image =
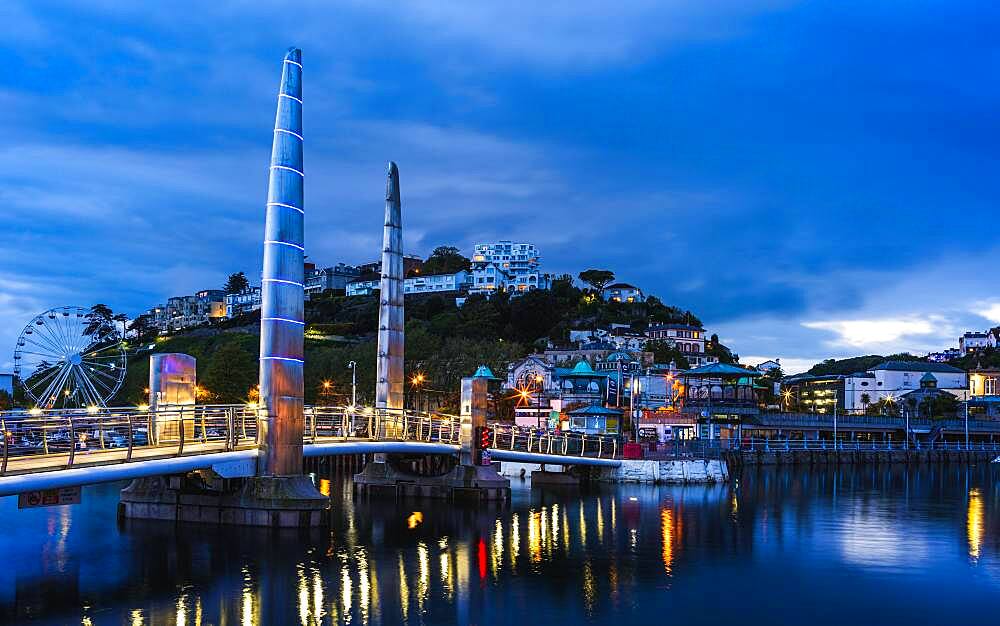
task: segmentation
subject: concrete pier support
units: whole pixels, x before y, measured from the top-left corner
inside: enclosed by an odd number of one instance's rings
[[[486,424],[488,398],[487,379],[479,377],[462,379],[460,445],[459,463],[447,474],[437,477],[424,477],[405,474],[387,462],[368,464],[360,474],[354,475],[355,491],[361,495],[387,495],[397,497],[421,497],[480,502],[505,502],[510,500],[510,484],[508,480],[500,476],[483,453],[476,435]]]

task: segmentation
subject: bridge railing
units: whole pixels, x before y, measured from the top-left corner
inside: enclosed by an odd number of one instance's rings
[[[903,441],[833,441],[809,439],[748,439],[738,440],[729,440],[729,450],[774,452],[793,451],[890,451],[917,450],[940,451],[979,451],[1000,452],[1000,443],[988,442],[941,441],[928,442],[912,441],[908,443]]]
[[[78,409],[56,409],[26,412],[0,412],[0,473],[31,471],[95,463],[122,462],[167,456],[227,451],[252,447],[257,439],[257,406],[250,404],[234,405],[162,405],[154,411],[144,407],[121,407]],[[336,440],[394,440],[459,444],[461,432],[461,418],[448,414],[338,406],[306,406],[304,413],[304,442],[309,443]],[[621,451],[618,437],[517,427],[511,424],[491,424],[492,445],[498,449],[553,455],[605,458],[620,458]]]

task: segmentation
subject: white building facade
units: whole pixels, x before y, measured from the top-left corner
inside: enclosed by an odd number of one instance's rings
[[[468,271],[463,270],[452,274],[445,274],[416,276],[404,279],[404,295],[427,293],[463,292],[469,285],[470,275]],[[347,283],[345,295],[352,296],[370,295],[380,288],[380,279],[367,277]]]
[[[226,294],[225,299],[225,309],[226,317],[231,318],[256,311],[261,308],[261,287],[250,286],[239,293]]]
[[[844,377],[844,404],[841,408],[850,411],[859,411],[864,409],[866,404],[874,404],[887,397],[896,398],[904,394],[921,388],[920,379],[929,372],[935,377],[937,388],[950,393],[962,400],[967,399],[969,392],[969,384],[966,372],[958,368],[942,363],[915,361],[886,361],[865,372],[860,372]]]
[[[193,295],[170,297],[165,305],[158,305],[146,313],[151,317],[154,326],[161,332],[171,332],[200,325],[215,320],[220,320],[226,317],[225,292],[221,290],[202,290]]]
[[[533,244],[502,240],[497,242],[477,244],[472,258],[471,281],[469,289],[470,294],[483,294],[487,295],[500,291],[518,293],[540,288],[546,290],[549,286],[549,278],[539,272],[540,258],[537,249]]]

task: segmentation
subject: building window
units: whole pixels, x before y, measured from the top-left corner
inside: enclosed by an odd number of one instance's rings
[[[984,383],[984,395],[996,395],[997,392],[996,387],[997,379],[991,377],[989,378],[985,378]]]

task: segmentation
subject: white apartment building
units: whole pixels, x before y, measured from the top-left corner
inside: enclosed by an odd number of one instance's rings
[[[246,289],[238,293],[225,295],[225,311],[226,317],[231,318],[244,314],[252,312],[260,309],[262,304],[261,287],[250,286]]]
[[[193,295],[172,297],[168,299],[166,304],[155,307],[147,312],[155,326],[162,332],[176,331],[206,323],[212,320],[221,320],[226,316],[225,293],[221,290],[202,290]]]
[[[356,279],[360,276],[360,270],[356,267],[339,262],[336,266],[313,270],[306,273],[304,290],[306,298],[321,294],[325,291],[345,289],[349,282]]]
[[[966,332],[959,339],[959,351],[963,354],[983,349],[996,347],[996,339],[992,332]]]
[[[903,394],[921,388],[920,379],[929,372],[936,380],[936,387],[957,396],[961,400],[966,399],[969,393],[968,378],[966,372],[958,368],[942,363],[914,361],[886,361],[866,371],[844,376],[844,405],[841,409],[850,410],[861,410],[865,407],[861,397],[866,394],[869,405],[888,397],[897,398]]]
[[[549,287],[548,277],[539,272],[539,255],[536,247],[532,244],[502,240],[497,242],[477,244],[472,258],[471,281],[469,292],[473,294],[491,294],[499,291],[522,292],[540,288],[545,289]]]
[[[615,283],[604,288],[602,295],[606,301],[629,303],[636,302],[643,302],[644,296],[640,288],[627,283]]]
[[[467,271],[463,270],[452,274],[446,274],[417,276],[404,279],[404,295],[424,293],[435,293],[458,292],[463,291],[469,284],[471,274]],[[353,296],[370,295],[380,288],[380,277],[369,275],[348,283],[346,287],[346,295]]]

